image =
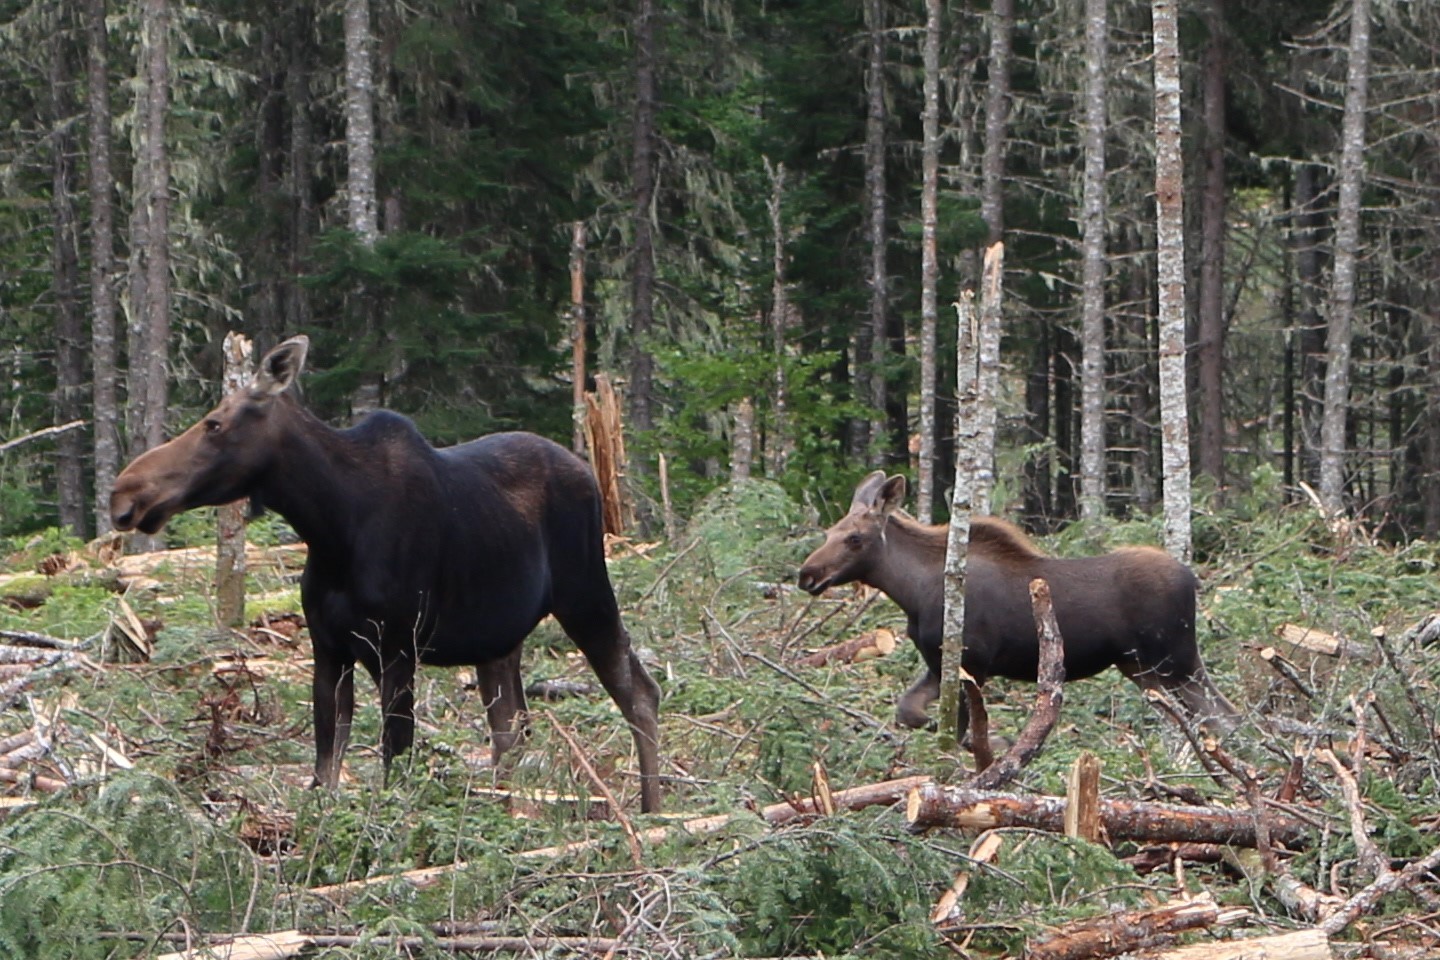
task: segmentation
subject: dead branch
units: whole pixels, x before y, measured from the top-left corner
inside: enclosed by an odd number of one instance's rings
[[[834,663],[856,663],[888,655],[897,648],[897,640],[894,631],[882,627],[842,642],[818,650],[796,661],[797,665],[807,667],[819,667]]]
[[[1354,659],[1371,664],[1379,661],[1373,651],[1362,645],[1348,639],[1319,630],[1294,624],[1286,623],[1275,630],[1276,636],[1283,641],[1311,652],[1333,657]]]
[[[1315,692],[1303,678],[1294,664],[1282,655],[1272,646],[1266,646],[1259,651],[1259,656],[1266,662],[1283,678],[1308,700],[1315,700]]]
[[[217,940],[209,944],[159,956],[155,960],[286,960],[313,948],[342,950],[367,945],[402,953],[431,946],[453,953],[491,953],[500,952],[538,955],[558,951],[573,953],[613,955],[626,949],[620,940],[594,937],[564,937],[442,936],[430,938],[415,936],[374,936],[308,934],[295,930],[264,934],[250,934]]]
[[[83,646],[74,642],[35,632],[22,630],[0,629],[0,639],[23,646],[36,647],[68,652],[75,652],[81,650]]]
[[[586,756],[584,751],[565,725],[560,722],[551,711],[543,709],[542,713],[568,746],[574,759],[591,782],[606,799],[625,833],[634,865],[638,869],[644,869],[642,848],[633,824],[623,810],[617,799]]]
[[[0,443],[0,455],[5,453],[24,444],[42,439],[59,435],[84,426],[89,421],[83,420],[75,420],[65,424],[52,426]]]
[[[933,782],[929,776],[914,776],[842,790],[829,795],[835,810],[856,810],[871,806],[896,804],[918,785]],[[327,897],[342,895],[371,886],[400,879],[418,888],[429,886],[441,877],[467,866],[465,861],[378,876],[310,889],[307,893]],[[698,838],[718,831],[748,814],[717,814],[683,821],[679,823],[640,831],[636,836],[645,844],[660,843],[682,833]],[[818,815],[819,809],[815,798],[797,798],[791,801],[769,805],[758,812],[762,820],[772,826],[779,826],[801,817]],[[600,848],[607,840],[593,839],[515,853],[514,858],[522,860],[553,859]]]
[[[1328,937],[1323,930],[1309,929],[1282,934],[1234,941],[1205,943],[1141,954],[1142,960],[1331,960],[1332,956]]]
[[[1064,699],[1063,689],[1064,673],[1063,640],[1054,616],[1049,587],[1045,580],[1036,578],[1030,582],[1030,594],[1039,643],[1036,705],[1027,724],[1013,745],[999,761],[981,770],[968,784],[976,789],[995,789],[1013,780],[1037,754],[1057,721]]]
[[[906,817],[912,831],[919,832],[936,828],[979,830],[1000,827],[1022,827],[1059,833],[1064,831],[1066,798],[1050,796],[1029,797],[984,791],[969,787],[949,787],[929,782],[912,790],[907,801]],[[1099,804],[1102,827],[1110,839],[1152,842],[1212,843],[1254,848],[1257,842],[1253,812],[1217,807],[1190,807],[1142,801],[1102,799]],[[1306,825],[1295,819],[1276,816],[1270,825],[1272,840],[1292,848],[1303,846],[1309,837]]]
[[[1027,945],[1025,953],[1026,960],[1088,960],[1114,956],[1153,946],[1171,944],[1178,933],[1209,927],[1219,922],[1233,922],[1249,914],[1243,910],[1222,912],[1212,899],[1207,898],[1176,901],[1152,908],[1121,913],[1069,923],[1038,941]]]

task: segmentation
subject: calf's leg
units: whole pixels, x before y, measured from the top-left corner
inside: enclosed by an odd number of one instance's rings
[[[382,712],[382,757],[387,776],[393,759],[410,748],[414,738],[414,682],[415,660],[405,652],[382,660],[378,678]]]
[[[899,725],[913,729],[917,729],[931,726],[932,722],[928,715],[928,708],[940,695],[940,679],[938,673],[928,670],[901,695],[896,706],[896,721]]]

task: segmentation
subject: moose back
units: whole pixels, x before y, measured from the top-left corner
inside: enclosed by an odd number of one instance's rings
[[[282,343],[264,357],[251,384],[232,393],[185,433],[137,458],[115,480],[110,507],[116,529],[156,533],[175,513],[250,497],[285,517],[310,547],[300,591],[314,646],[313,688],[317,783],[336,785],[354,709],[353,672],[358,661],[380,687],[384,763],[412,745],[414,725],[413,681],[416,664],[476,665],[490,725],[495,760],[522,736],[525,699],[519,667],[521,641],[550,613],[584,654],[631,727],[640,764],[642,809],[658,810],[658,688],[632,650],[605,567],[598,488],[587,464],[557,444],[527,433],[500,434],[445,449],[432,449],[406,417],[380,410],[349,430],[333,430],[303,408],[288,389],[302,371],[309,340],[301,335]]]
[[[965,587],[965,616],[962,665],[980,687],[992,676],[1035,681],[1039,650],[1027,584],[1037,576],[1048,581],[1063,642],[1066,679],[1091,677],[1113,665],[1140,687],[1173,692],[1196,718],[1226,730],[1237,720],[1235,710],[1210,680],[1199,654],[1195,636],[1197,583],[1191,571],[1158,549],[1130,546],[1099,557],[1064,559],[1048,557],[1015,527],[996,518],[978,517],[972,523]],[[908,617],[908,634],[916,644],[928,669],[897,703],[897,722],[913,728],[927,724],[927,706],[939,696],[946,527],[922,525],[899,510],[906,492],[906,479],[875,471],[858,484],[848,514],[826,532],[825,542],[806,559],[799,573],[798,586],[816,596],[832,585],[859,581],[878,588],[903,608]],[[958,730],[964,732],[968,718],[961,710]]]

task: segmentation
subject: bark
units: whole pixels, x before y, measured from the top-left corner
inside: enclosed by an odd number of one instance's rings
[[[118,376],[115,319],[116,305],[114,241],[114,186],[111,170],[111,114],[109,98],[107,37],[105,23],[105,0],[85,0],[84,16],[87,41],[87,106],[89,173],[92,397],[96,533],[102,535],[110,532],[109,494],[120,462],[119,413],[116,390]]]
[[[1176,900],[1156,907],[1070,922],[1037,942],[1027,944],[1024,960],[1089,960],[1120,955],[1153,946],[1172,944],[1176,934],[1209,927],[1223,921],[1221,910],[1212,899]]]
[[[345,55],[345,96],[347,172],[346,183],[348,226],[365,248],[373,247],[378,237],[376,186],[374,162],[375,142],[375,87],[372,63],[372,36],[370,22],[369,0],[345,0],[343,12]]]
[[[242,626],[244,622],[245,582],[246,569],[245,530],[246,503],[242,501],[219,507],[217,513],[217,540],[215,584],[217,621],[223,626],[232,627]],[[226,335],[222,349],[224,364],[222,394],[228,395],[244,388],[251,378],[251,359],[253,347],[249,338],[231,331]]]
[[[755,409],[752,399],[746,396],[740,400],[737,406],[732,427],[731,468],[731,479],[738,481],[749,480],[752,475],[754,459],[755,433]]]
[[[937,287],[939,275],[937,229],[940,140],[939,115],[941,0],[926,0],[926,22],[923,55],[924,104],[922,116],[921,253],[920,411],[916,516],[919,522],[932,523],[935,484],[937,341],[938,325]]]
[[[1327,934],[1321,930],[1300,930],[1283,934],[1230,941],[1199,944],[1143,954],[1144,960],[1331,960],[1332,955]]]
[[[911,829],[916,832],[937,828],[971,830],[1017,827],[1060,833],[1064,830],[1066,799],[1059,796],[1023,796],[963,787],[945,787],[932,783],[914,789],[908,799],[906,817]],[[1101,798],[1099,806],[1103,832],[1111,842],[1126,841],[1224,844],[1253,848],[1257,841],[1253,812],[1216,807],[1185,806],[1142,801]],[[1297,849],[1308,841],[1307,825],[1297,820],[1276,815],[1270,822],[1272,841]]]
[[[1212,478],[1218,491],[1224,488],[1224,419],[1223,380],[1226,327],[1224,287],[1226,195],[1225,172],[1225,83],[1226,57],[1224,31],[1224,0],[1208,0],[1203,16],[1209,35],[1203,63],[1204,186],[1201,202],[1201,250],[1199,275],[1197,361],[1199,438],[1197,448],[1199,472]]]
[[[865,155],[866,230],[870,255],[868,284],[870,288],[868,317],[871,366],[868,376],[869,396],[865,397],[872,409],[867,458],[873,468],[884,463],[886,441],[883,416],[887,408],[888,281],[886,239],[886,153],[885,6],[883,0],[867,0],[868,58],[866,77],[867,109]]]
[[[1105,188],[1106,88],[1108,33],[1107,0],[1086,0],[1086,65],[1083,191],[1081,217],[1082,245],[1082,318],[1080,507],[1083,519],[1100,520],[1105,511],[1105,358],[1106,192]]]
[[[1344,471],[1352,330],[1356,296],[1355,287],[1360,244],[1361,191],[1365,175],[1365,114],[1367,109],[1369,74],[1369,0],[1354,0],[1352,7],[1349,58],[1340,155],[1338,165],[1339,193],[1334,244],[1334,259],[1328,303],[1327,356],[1322,430],[1319,496],[1323,505],[1333,517],[1344,510]]]
[[[596,390],[585,395],[587,410],[585,425],[585,442],[601,493],[603,526],[606,533],[620,536],[633,524],[632,508],[622,492],[621,477],[626,462],[622,423],[616,393],[607,376],[598,373],[595,378]]]
[[[637,0],[633,29],[635,101],[632,125],[631,185],[632,195],[631,219],[633,235],[629,364],[631,425],[635,430],[648,431],[654,426],[653,361],[649,344],[654,316],[655,258],[652,212],[655,200],[655,169],[657,106],[656,71],[656,37],[654,0]]]
[[[586,347],[587,323],[584,298],[585,288],[587,227],[584,222],[577,220],[572,225],[572,238],[569,261],[571,302],[570,309],[572,355],[572,450],[578,455],[584,455],[584,435],[586,372]]]
[[[72,81],[68,25],[57,24],[50,41],[49,83],[52,177],[52,286],[55,308],[56,387],[55,410],[60,422],[72,422],[81,417],[85,373],[84,326],[79,294],[79,242],[74,201],[76,174],[73,160],[74,144],[69,125],[74,109],[69,87]],[[57,477],[60,524],[84,540],[86,520],[82,447],[83,437],[69,430],[58,440]]]
[[[1155,100],[1157,277],[1159,297],[1159,338],[1158,353],[1161,415],[1164,522],[1165,549],[1181,563],[1188,563],[1191,554],[1189,434],[1186,373],[1183,189],[1183,162],[1181,152],[1180,79],[1176,0],[1152,0]]]
[[[897,647],[896,635],[888,628],[878,628],[859,636],[818,650],[796,661],[798,665],[808,667],[819,667],[835,663],[855,663],[890,655]]]
[[[1295,624],[1286,623],[1275,629],[1275,635],[1283,641],[1312,652],[1334,657],[1343,657],[1369,663],[1377,663],[1380,659],[1376,652],[1351,640],[1330,634],[1324,631]]]
[[[1323,388],[1325,353],[1324,321],[1321,315],[1322,239],[1325,229],[1325,215],[1321,208],[1323,192],[1318,181],[1321,174],[1314,164],[1302,164],[1295,175],[1291,243],[1295,259],[1299,306],[1297,322],[1299,359],[1301,469],[1297,478],[1318,482]]]
[[[991,13],[988,64],[989,79],[985,107],[985,144],[982,160],[981,215],[988,227],[987,244],[993,245],[1002,239],[1004,231],[1003,198],[1004,159],[1007,146],[1007,127],[1009,111],[1012,43],[1015,19],[1015,0],[994,0]]]
[[[1099,790],[1100,782],[1101,762],[1097,756],[1088,750],[1084,750],[1073,763],[1067,784],[1064,830],[1066,836],[1075,837],[1094,843],[1100,841],[1102,833]]]
[[[314,14],[309,0],[292,0],[292,23],[286,39],[288,54],[285,93],[289,114],[289,147],[286,160],[285,186],[288,202],[288,227],[284,317],[287,333],[307,329],[310,323],[309,297],[301,278],[308,266],[315,219],[312,197],[313,141],[310,107],[311,100],[309,70],[315,55],[311,42]],[[258,345],[263,351],[275,345],[261,341]]]

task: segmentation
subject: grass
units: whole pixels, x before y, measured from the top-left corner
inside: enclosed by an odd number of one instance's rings
[[[618,551],[611,569],[633,639],[664,691],[662,728],[666,815],[640,816],[631,739],[614,705],[600,692],[540,705],[526,750],[503,782],[520,793],[592,794],[550,718],[572,731],[637,828],[667,824],[675,814],[739,813],[717,834],[650,844],[638,869],[617,821],[588,819],[586,804],[497,802],[481,703],[459,671],[423,669],[417,692],[418,743],[385,781],[379,766],[377,695],[362,679],[346,780],[337,792],[311,791],[308,645],[216,630],[204,576],[159,574],[160,590],[126,598],[138,617],[161,623],[151,661],[53,673],[0,717],[0,739],[42,725],[75,787],[0,819],[0,955],[38,958],[145,957],[176,949],[168,937],[292,929],[371,938],[319,956],[396,956],[380,935],[408,936],[410,957],[451,956],[436,937],[458,922],[501,936],[622,938],[636,956],[937,956],[947,942],[973,957],[1006,957],[1055,924],[1202,891],[1255,912],[1248,934],[1299,923],[1271,894],[1224,863],[1142,875],[1124,861],[1136,845],[1098,846],[1039,833],[1015,832],[991,867],[966,861],[969,836],[907,834],[899,810],[866,810],[770,829],[745,812],[809,790],[818,762],[836,789],[917,772],[953,777],[961,759],[940,754],[932,734],[890,725],[894,699],[920,670],[913,646],[865,663],[808,669],[793,665],[800,654],[881,625],[901,631],[904,616],[887,600],[863,604],[847,587],[815,600],[786,587],[813,538],[800,510],[762,484],[708,501],[676,545]],[[1253,765],[1272,796],[1295,758],[1319,746],[1348,750],[1360,704],[1371,749],[1360,763],[1373,839],[1400,860],[1429,852],[1440,816],[1434,714],[1440,663],[1431,648],[1403,647],[1394,666],[1291,655],[1315,695],[1300,696],[1256,655],[1280,624],[1294,621],[1367,642],[1371,628],[1386,627],[1392,639],[1440,605],[1436,544],[1342,548],[1303,510],[1261,509],[1228,524],[1219,516],[1197,524],[1204,588],[1201,645],[1217,683],[1254,717],[1282,714],[1327,732],[1299,740],[1248,724],[1224,746]],[[1105,796],[1134,797],[1185,788],[1221,804],[1244,806],[1233,784],[1210,775],[1178,732],[1114,672],[1068,686],[1061,723],[1013,789],[1057,794],[1082,748],[1101,755]],[[1318,889],[1363,887],[1344,807],[1329,769],[1309,761],[1295,803],[1325,829],[1313,847],[1289,859],[1290,872]],[[100,587],[59,588],[37,609],[0,611],[0,626],[84,639],[103,632],[120,600]],[[526,678],[593,680],[566,638],[548,622],[527,643]],[[996,732],[1013,736],[1028,717],[1031,688],[998,681],[986,689]],[[464,861],[424,887],[388,880],[339,897],[309,894],[314,887]],[[259,577],[248,613],[288,613],[299,606],[293,582]],[[928,912],[962,869],[973,873],[958,925],[937,931]],[[1144,538],[1144,529],[1103,529],[1059,537],[1050,547],[1072,554]],[[1369,930],[1424,912],[1414,898],[1390,897]],[[572,856],[532,857],[524,852],[589,839],[596,843]],[[32,570],[40,547],[10,551],[7,569]],[[135,768],[120,772],[100,754],[95,737],[129,758]],[[249,670],[214,671],[223,657],[245,657]]]

